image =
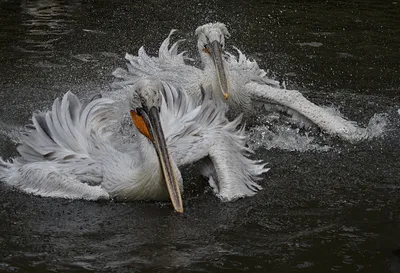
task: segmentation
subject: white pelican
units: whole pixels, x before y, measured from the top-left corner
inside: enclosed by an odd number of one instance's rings
[[[245,147],[243,130],[236,130],[241,118],[229,123],[208,95],[198,107],[187,94],[159,81],[141,80],[133,86],[126,86],[124,91],[128,96],[129,111],[136,129],[140,132],[130,141],[124,141],[109,129],[121,122],[121,103],[107,98],[97,98],[88,103],[80,102],[76,96],[69,92],[65,94],[62,100],[56,99],[50,111],[33,114],[32,118],[34,129],[24,136],[18,150],[20,157],[8,162],[0,159],[0,181],[26,192],[46,197],[78,198],[92,200],[107,198],[125,201],[134,200],[164,200],[170,198],[176,211],[182,213],[183,208],[181,196],[182,180],[178,167],[206,158],[203,163],[202,173],[208,177],[210,184],[218,196],[226,202],[240,197],[253,195],[261,187],[254,181],[260,179],[260,175],[268,170],[258,161],[253,161],[247,157],[250,150]]]
[[[239,58],[225,51],[225,38],[230,36],[224,23],[209,23],[197,28],[195,33],[198,37],[197,45],[201,59],[202,69],[186,64],[185,52],[178,53],[178,47],[182,40],[177,41],[170,48],[170,37],[176,30],[171,31],[160,47],[158,58],[148,56],[142,46],[139,50],[137,56],[126,54],[128,71],[120,68],[114,71],[113,75],[125,84],[132,84],[142,77],[152,76],[181,87],[197,100],[201,98],[200,85],[212,85],[215,95],[228,103],[232,111],[256,114],[254,110],[254,102],[262,102],[270,105],[273,110],[284,111],[303,121],[310,122],[329,133],[350,141],[356,141],[367,137],[366,130],[357,126],[354,122],[349,121],[338,115],[316,105],[305,98],[299,91],[280,88],[278,82],[268,78],[265,71],[259,67],[255,61],[251,61],[238,49]]]

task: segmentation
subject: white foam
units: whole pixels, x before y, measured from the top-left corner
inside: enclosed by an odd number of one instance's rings
[[[272,131],[266,125],[261,125],[249,129],[248,144],[251,149],[255,150],[262,147],[267,149],[276,148],[292,151],[299,151],[303,152],[308,150],[327,151],[331,149],[331,147],[324,145],[320,145],[316,143],[314,137],[308,135],[308,133],[302,134],[300,133],[300,129],[296,129],[290,128],[284,125],[275,125]]]
[[[276,112],[257,117],[257,124],[266,124],[253,127],[248,130],[248,145],[254,150],[262,147],[267,149],[276,148],[292,151],[298,151],[302,152],[310,150],[325,151],[329,151],[332,147],[319,143],[317,138],[311,135],[313,126],[293,113],[289,113],[293,116],[288,119]],[[369,140],[374,138],[381,137],[387,129],[389,123],[387,114],[375,114],[370,120],[366,128],[359,127],[356,122],[345,120],[348,124],[353,126],[353,130],[349,130],[347,140],[354,143],[365,140]],[[334,117],[343,117],[342,113],[335,107],[322,107]],[[301,128],[293,128],[287,123],[294,123]]]
[[[388,115],[384,113],[379,113],[381,114],[375,114],[370,120],[366,129],[367,134],[368,138],[374,138],[382,136],[386,130],[387,127],[389,123],[388,116]]]

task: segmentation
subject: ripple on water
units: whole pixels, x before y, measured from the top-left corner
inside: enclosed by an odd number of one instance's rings
[[[16,49],[22,52],[31,53],[29,56],[33,58],[46,56],[51,57],[56,53],[55,45],[59,40],[61,36],[65,35],[73,31],[72,26],[75,21],[72,15],[76,5],[70,5],[56,1],[46,0],[42,0],[40,1],[22,1],[21,5],[22,15],[21,27],[26,35],[21,35],[20,46],[15,46]]]
[[[305,46],[316,47],[320,47],[324,44],[320,42],[305,42],[303,43],[297,43],[298,45],[302,47]]]

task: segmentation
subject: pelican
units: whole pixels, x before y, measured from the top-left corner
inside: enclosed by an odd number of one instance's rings
[[[143,79],[132,85],[123,87],[123,91],[126,95],[127,107],[122,107],[121,102],[106,98],[96,98],[89,102],[81,101],[71,92],[67,92],[62,99],[56,99],[50,111],[32,114],[33,129],[21,138],[21,144],[17,147],[20,157],[7,162],[0,158],[0,181],[25,192],[45,197],[56,197],[93,200],[102,199],[113,199],[122,201],[141,200],[163,200],[170,199],[175,210],[179,213],[183,212],[181,193],[183,189],[181,173],[178,168],[201,160],[201,173],[208,177],[216,195],[224,201],[230,201],[240,197],[250,196],[262,188],[255,181],[261,179],[260,175],[268,170],[258,161],[247,158],[251,150],[245,147],[244,129],[236,129],[241,120],[240,116],[230,123],[221,112],[216,109],[216,105],[209,94],[204,91],[204,100],[199,106],[184,91],[157,80]],[[131,140],[125,141],[111,129],[122,121],[122,109],[129,113],[134,125],[132,129],[137,133]]]
[[[247,115],[256,114],[254,110],[254,103],[261,102],[269,106],[271,110],[277,110],[285,112],[302,122],[314,124],[329,134],[336,135],[346,140],[353,141],[361,140],[367,137],[366,130],[357,126],[354,122],[349,121],[340,116],[314,104],[305,98],[299,91],[280,88],[279,82],[268,78],[265,71],[259,67],[256,61],[249,60],[239,49],[235,48],[238,54],[238,58],[225,50],[225,41],[230,35],[224,23],[209,23],[197,28],[195,32],[198,38],[197,46],[201,61],[202,69],[185,63],[191,58],[186,57],[185,52],[178,52],[178,48],[183,40],[179,40],[170,46],[171,35],[177,30],[172,30],[160,46],[158,57],[149,57],[142,46],[138,52],[138,57],[126,53],[127,70],[120,68],[116,69],[113,74],[119,81],[119,83],[131,84],[143,77],[151,76],[184,88],[195,100],[201,100],[200,85],[211,85],[215,97],[227,103],[233,112],[243,112]]]

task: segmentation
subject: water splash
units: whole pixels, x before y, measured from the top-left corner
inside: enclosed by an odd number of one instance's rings
[[[315,150],[324,152],[328,151],[332,148],[327,145],[322,145],[315,143],[315,137],[310,136],[308,132],[301,134],[299,128],[294,129],[283,125],[275,125],[272,131],[268,126],[262,125],[260,126],[255,126],[249,130],[248,144],[251,149],[255,150],[262,147],[267,149],[276,148],[292,151],[298,151],[302,152],[310,150]]]
[[[262,147],[267,149],[276,148],[292,151],[298,151],[302,152],[310,150],[315,150],[324,152],[331,149],[330,145],[321,144],[321,135],[326,140],[328,136],[324,134],[315,134],[315,127],[312,122],[296,112],[274,106],[274,108],[268,107],[268,105],[264,105],[265,110],[270,111],[275,109],[275,112],[258,116],[256,119],[256,125],[249,128],[248,145],[254,150]],[[331,114],[333,118],[343,118],[348,126],[346,132],[348,141],[355,143],[380,137],[386,132],[389,122],[388,114],[375,114],[370,120],[366,128],[360,127],[356,122],[345,119],[343,115],[337,107],[330,107],[324,106],[323,109]],[[294,124],[297,128],[292,128]]]
[[[370,120],[366,129],[366,132],[369,139],[380,137],[387,131],[387,128],[389,124],[389,118],[387,114],[385,113],[381,113],[379,114],[375,114]]]

